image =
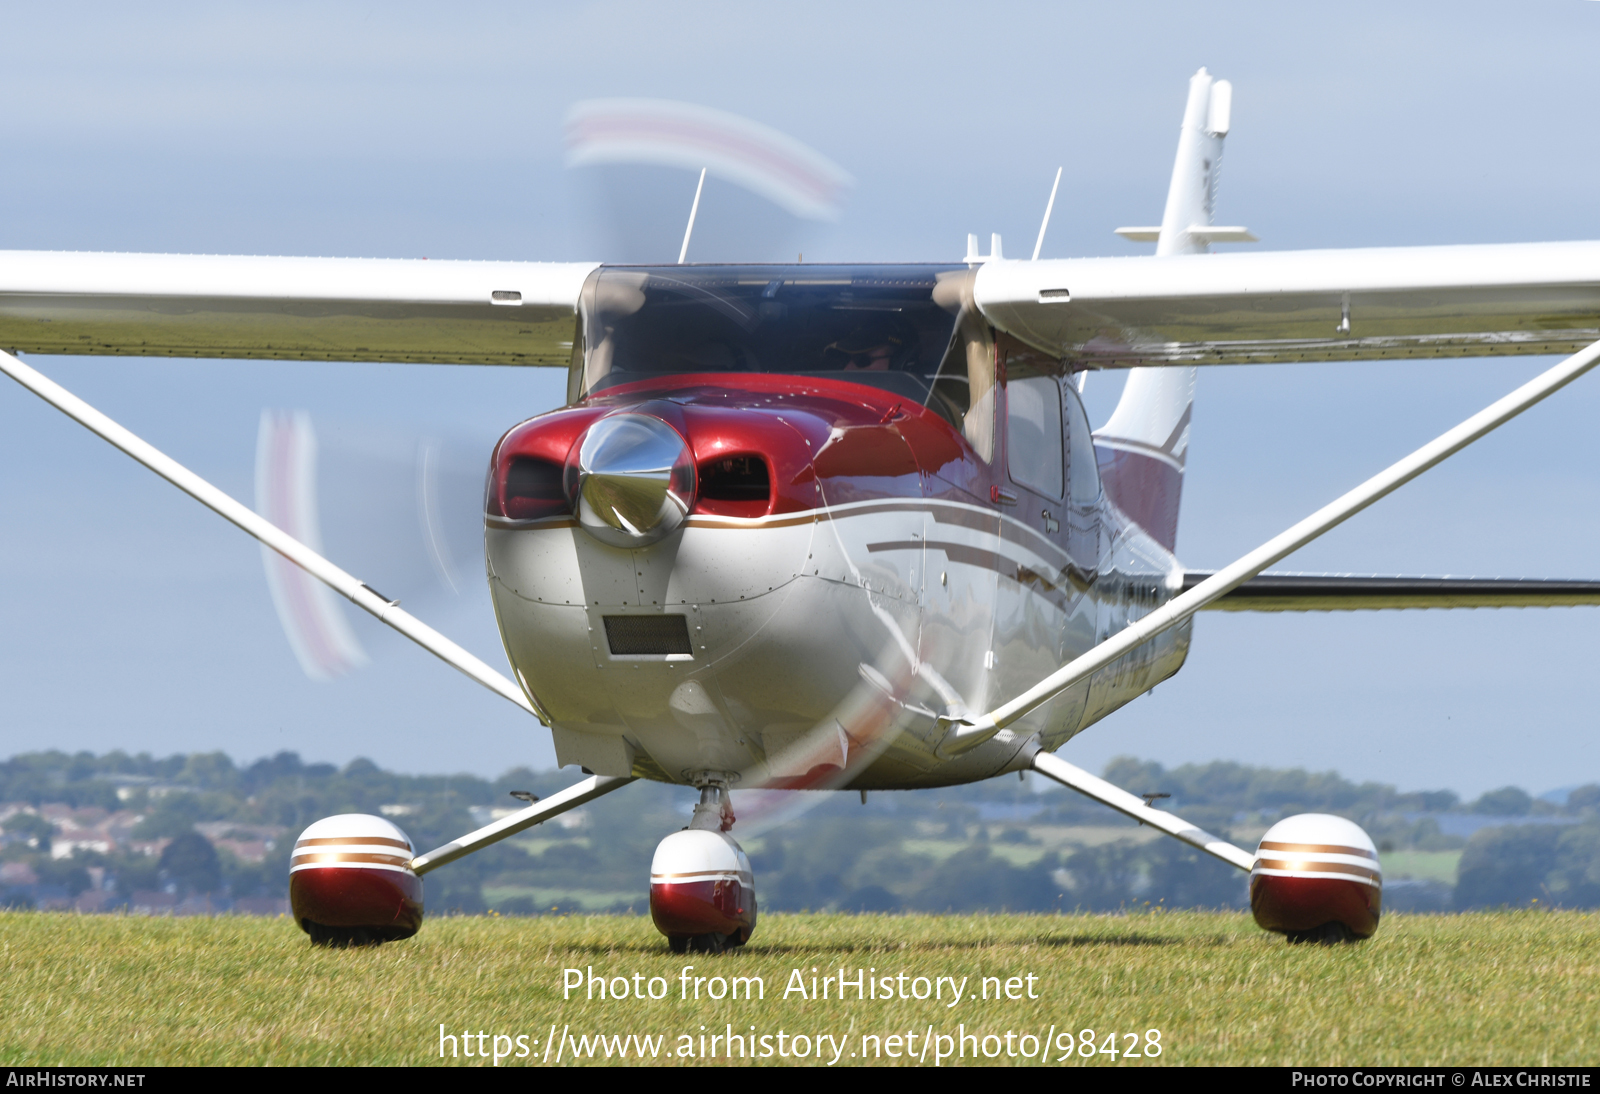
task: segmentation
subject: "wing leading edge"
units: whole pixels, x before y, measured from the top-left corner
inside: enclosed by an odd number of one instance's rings
[[[1330,611],[1396,609],[1558,607],[1600,604],[1600,581],[1529,579],[1384,576],[1267,573],[1256,576],[1202,609],[1220,611]],[[1189,571],[1184,574],[1183,591],[1187,591],[1212,575],[1207,571]]]
[[[93,354],[515,365],[568,365],[574,338],[576,306],[583,282],[597,264],[84,253],[0,251],[0,347],[40,354]]]

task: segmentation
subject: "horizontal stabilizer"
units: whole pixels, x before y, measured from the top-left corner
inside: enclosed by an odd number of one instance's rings
[[[1233,242],[1242,243],[1259,242],[1259,238],[1246,228],[1238,226],[1218,226],[1192,225],[1185,231],[1194,241],[1207,243],[1222,242]],[[1159,242],[1161,227],[1123,227],[1115,230],[1115,234],[1134,242]]]
[[[1600,582],[1544,579],[1427,577],[1265,573],[1256,576],[1210,604],[1204,610],[1231,611],[1322,611],[1407,609],[1557,607],[1600,604]],[[1208,571],[1186,571],[1182,588],[1186,591],[1212,575]]]
[[[1248,243],[1259,242],[1259,238],[1248,229],[1241,226],[1212,226],[1194,225],[1187,229],[1188,235],[1196,240],[1208,243],[1226,242],[1239,243]]]

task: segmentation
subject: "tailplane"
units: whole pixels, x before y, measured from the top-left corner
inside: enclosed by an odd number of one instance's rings
[[[1168,550],[1174,549],[1196,374],[1194,367],[1148,367],[1130,369],[1124,392],[1110,419],[1095,434],[1097,458],[1105,488],[1112,501]],[[1203,68],[1190,80],[1190,89],[1163,219],[1160,228],[1124,228],[1117,231],[1129,239],[1157,241],[1157,256],[1207,253],[1212,242],[1255,241],[1246,228],[1214,228],[1212,222],[1223,143],[1230,124],[1232,89],[1228,82],[1214,80]]]

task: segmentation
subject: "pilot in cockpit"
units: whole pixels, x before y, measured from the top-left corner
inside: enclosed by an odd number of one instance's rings
[[[830,366],[848,371],[890,371],[903,359],[910,342],[906,332],[901,332],[883,324],[864,324],[857,327],[849,334],[825,347],[824,354]]]

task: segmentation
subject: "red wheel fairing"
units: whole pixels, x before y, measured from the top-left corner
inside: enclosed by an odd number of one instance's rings
[[[296,923],[319,944],[356,945],[409,938],[420,928],[424,913],[422,880],[409,867],[416,850],[406,834],[386,818],[348,813],[320,820],[309,826],[296,842],[290,866],[290,901]]]
[[[1256,923],[1264,929],[1288,935],[1291,941],[1338,936],[1340,926],[1351,937],[1365,939],[1375,934],[1381,914],[1382,872],[1375,846],[1363,829],[1346,819],[1326,814],[1304,814],[1290,817],[1272,826],[1261,838],[1250,880],[1251,907]]]
[[[420,928],[424,913],[422,880],[413,874],[357,867],[327,867],[296,872],[290,879],[290,900],[296,922],[302,924],[309,922],[329,927],[358,927],[381,933],[391,940],[411,937]]]
[[[1340,922],[1359,938],[1370,938],[1377,929],[1381,913],[1381,891],[1369,884],[1336,878],[1332,879],[1274,876],[1257,876],[1251,883],[1251,908],[1257,924],[1267,930],[1283,933],[1299,933],[1311,931],[1330,922]]]
[[[739,937],[740,941],[747,940],[754,928],[756,917],[755,892],[746,890],[738,879],[674,882],[652,882],[650,888],[650,906],[653,923],[662,934],[692,936],[715,933]]]
[[[736,841],[725,833],[699,829],[687,829],[667,835],[658,846],[651,865],[650,900],[652,919],[658,930],[670,939],[725,937],[743,943],[749,939],[757,923],[757,903],[750,862]]]

